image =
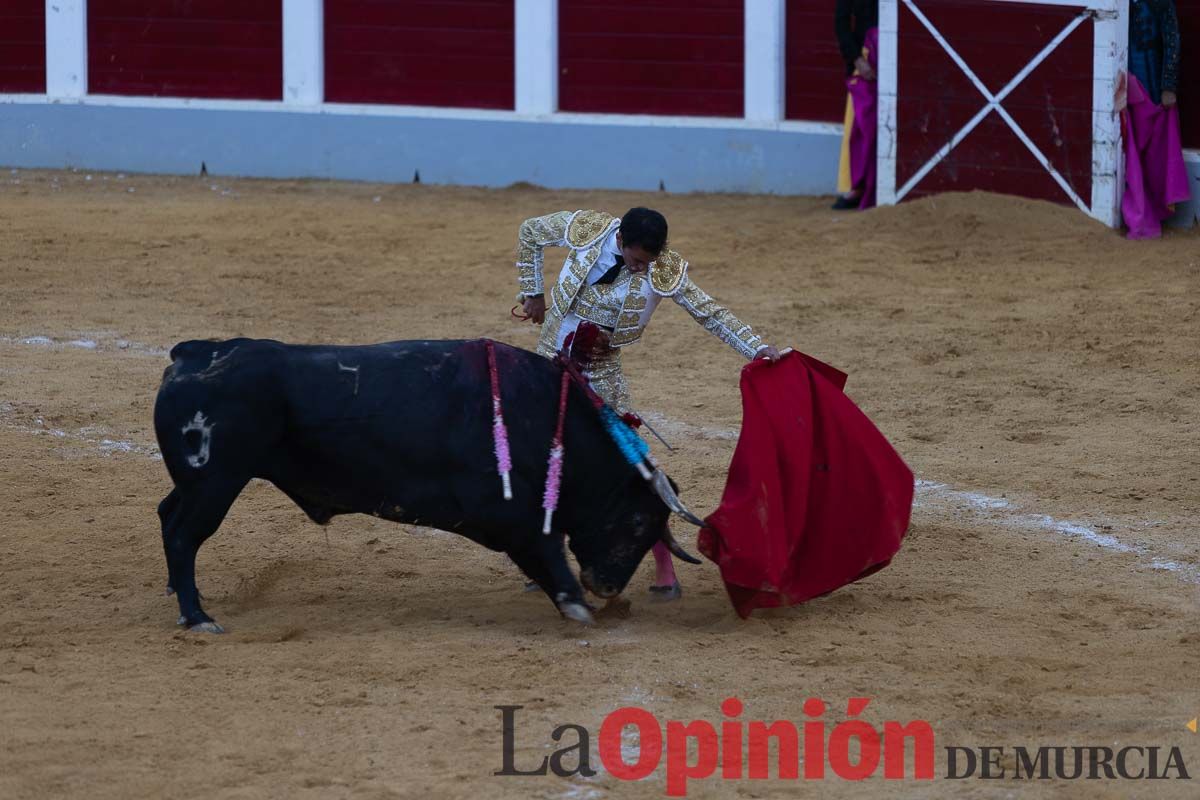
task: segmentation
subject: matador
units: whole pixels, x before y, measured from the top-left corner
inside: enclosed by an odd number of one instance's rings
[[[532,323],[542,324],[537,353],[553,358],[583,321],[591,322],[602,330],[601,339],[589,356],[587,375],[596,392],[621,415],[632,411],[632,403],[621,365],[621,349],[639,341],[655,309],[664,298],[670,298],[711,333],[747,358],[779,359],[781,353],[700,288],[688,274],[688,262],[667,245],[668,222],[660,212],[638,206],[620,218],[595,210],[561,211],[527,220],[520,225],[517,256],[520,290],[518,299]],[[654,547],[656,577],[650,591],[656,599],[676,599],[682,594],[667,547],[660,543]],[[547,303],[543,274],[543,248],[566,247],[570,251],[550,290]]]

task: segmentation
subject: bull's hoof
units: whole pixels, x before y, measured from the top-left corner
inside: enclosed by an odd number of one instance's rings
[[[523,592],[532,592],[541,591],[540,585],[535,581],[531,580],[527,580],[524,584]]]
[[[653,585],[649,587],[650,599],[655,602],[666,602],[678,600],[682,597],[682,588],[678,581],[668,586],[659,586]]]
[[[220,634],[225,633],[224,628],[215,622],[209,621],[196,624],[188,628],[189,632],[203,633]]]
[[[558,607],[563,617],[584,625],[592,625],[595,621],[591,613],[583,603],[563,602]]]
[[[167,584],[165,591],[165,596],[171,596],[175,594],[175,591],[173,587]]]

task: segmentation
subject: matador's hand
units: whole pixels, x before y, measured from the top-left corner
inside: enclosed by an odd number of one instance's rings
[[[540,324],[544,322],[546,305],[544,296],[527,297],[523,304],[524,313],[529,317],[530,321],[536,324]]]
[[[772,362],[778,362],[782,356],[781,352],[773,346],[767,345],[758,351],[754,359],[766,359]]]

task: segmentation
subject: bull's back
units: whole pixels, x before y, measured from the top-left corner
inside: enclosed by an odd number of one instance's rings
[[[156,430],[164,457],[175,480],[196,475],[200,446],[208,442],[206,463],[278,481],[337,487],[339,491],[361,486],[373,493],[398,476],[436,481],[447,476],[494,470],[491,433],[491,390],[485,341],[402,341],[360,346],[296,345],[267,340],[236,339],[221,342],[183,341],[171,351],[173,362],[164,375],[155,411]],[[546,359],[529,352],[496,343],[495,353],[511,438],[518,441],[549,443],[556,409],[558,371]],[[514,457],[524,461],[524,448],[514,446]],[[545,460],[541,443],[532,462]]]
[[[409,341],[360,346],[291,345],[273,341],[240,339],[221,342],[184,342],[173,350],[155,408],[155,425],[164,459],[177,486],[208,480],[240,482],[256,477],[272,481],[319,522],[338,514],[361,512],[458,532],[499,550],[509,546],[513,530],[540,535],[542,493],[558,412],[562,370],[538,354],[496,343],[494,350],[512,460],[513,501],[503,502],[493,442],[491,382],[486,341]],[[572,513],[590,519],[592,498],[605,503],[631,473],[579,389],[572,385],[565,436],[568,451],[561,482],[559,519],[569,527]]]
[[[318,461],[350,482],[360,483],[383,470],[409,462],[426,460],[436,453],[433,434],[446,427],[448,410],[455,402],[453,354],[463,346],[460,342],[397,342],[377,345],[293,347],[286,352],[280,385],[287,399],[287,413],[285,467],[303,460]]]
[[[289,411],[288,437],[297,448],[321,454],[329,463],[360,473],[364,462],[377,467],[435,476],[493,469],[491,385],[486,345],[483,340],[459,341],[397,341],[378,345],[339,347],[300,347],[289,350],[282,370]],[[535,437],[548,443],[556,404],[558,371],[542,356],[496,343],[494,352],[511,435],[516,439]]]

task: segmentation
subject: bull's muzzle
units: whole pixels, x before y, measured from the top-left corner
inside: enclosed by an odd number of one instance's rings
[[[592,568],[585,568],[580,571],[580,581],[584,588],[601,598],[606,599],[614,597],[620,594],[620,589],[606,584],[598,584],[595,580],[594,574]]]

